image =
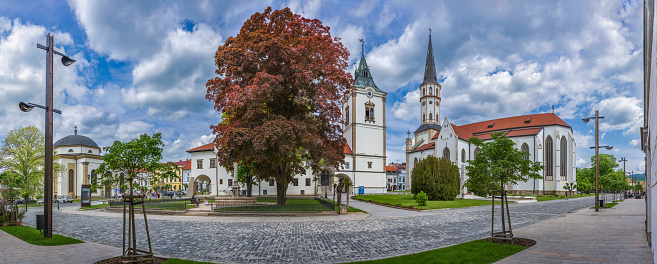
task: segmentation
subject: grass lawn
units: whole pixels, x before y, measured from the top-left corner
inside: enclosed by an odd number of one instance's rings
[[[475,263],[479,264],[486,263],[492,263],[512,255],[527,248],[511,245],[503,245],[476,239],[475,241],[468,242],[452,246],[409,255],[399,256],[385,259],[357,262],[352,263],[375,264],[415,263],[429,264],[450,263]]]
[[[331,211],[331,209],[325,206],[318,201],[314,199],[287,199],[286,205],[282,206],[276,205],[257,205],[234,207],[224,207],[216,210],[223,211]],[[257,202],[276,202],[276,199],[258,199]]]
[[[28,226],[10,226],[6,227],[0,227],[0,230],[4,231],[26,242],[34,245],[43,246],[53,246],[73,244],[79,243],[83,243],[83,241],[68,237],[55,234],[53,234],[51,239],[45,239],[43,235],[40,231],[35,228]]]
[[[611,208],[618,204],[619,203],[611,202],[610,203],[606,203],[604,207],[602,208]],[[595,209],[595,205],[594,207],[590,207],[590,209]]]
[[[109,203],[105,203],[107,204],[102,204],[92,205],[88,207],[82,207],[79,209],[86,210],[91,210],[99,208],[109,207]]]
[[[532,196],[536,197],[537,202],[547,201],[554,200],[565,199],[565,195],[540,195],[522,194],[508,194],[508,196]],[[594,194],[590,195],[591,194],[584,194],[581,196],[579,195],[575,196],[571,196],[567,197],[570,199],[573,198],[577,198],[594,196]]]
[[[470,207],[474,206],[491,205],[491,201],[487,200],[472,200],[456,199],[452,201],[427,201],[427,206],[419,206],[416,202],[412,194],[393,194],[391,195],[370,195],[354,196],[354,199],[357,199],[365,201],[370,201],[382,203],[388,203],[393,205],[400,204],[405,207],[412,206],[417,209],[433,209],[456,208]],[[496,204],[500,204],[497,201]]]
[[[204,262],[189,260],[180,259],[176,258],[171,258],[161,264],[213,264],[215,263],[208,262]]]

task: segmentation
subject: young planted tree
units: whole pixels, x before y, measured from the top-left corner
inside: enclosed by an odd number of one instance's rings
[[[242,164],[244,163],[240,163],[238,166],[238,182],[245,184],[247,189],[246,191],[247,195],[247,197],[252,197],[252,189],[254,184],[257,185],[256,180],[257,182],[257,177],[253,174],[251,172],[251,168],[248,166]]]
[[[44,164],[45,144],[44,133],[39,130],[36,126],[27,126],[12,130],[5,137],[3,141],[3,145],[0,149],[0,171],[13,172],[21,177],[20,196],[27,200],[27,198],[43,193],[44,183]],[[53,161],[53,175],[57,174],[64,168],[58,163]],[[55,161],[59,158],[53,154],[53,160]],[[25,204],[27,210],[27,201]]]
[[[493,207],[492,216],[491,237],[496,238],[513,238],[505,186],[507,183],[516,184],[521,181],[525,182],[530,179],[541,179],[542,177],[537,173],[545,168],[538,162],[534,162],[523,157],[526,153],[516,148],[514,142],[505,136],[503,132],[496,132],[491,135],[492,140],[485,142],[478,138],[473,137],[468,140],[474,145],[481,148],[474,160],[469,160],[467,168],[469,178],[465,184],[468,190],[475,189],[480,193],[484,193],[492,195]],[[494,206],[495,198],[502,199],[501,208],[502,232],[494,232]],[[508,223],[508,231],[505,222],[505,216]],[[496,192],[499,196],[495,196]]]
[[[563,189],[566,190],[566,199],[568,199],[568,195],[575,189],[577,185],[574,183],[566,183],[564,187],[563,185]]]
[[[306,173],[305,163],[310,162],[313,173],[318,173],[322,165],[337,166],[344,162],[341,106],[354,80],[346,71],[349,53],[337,38],[331,37],[330,29],[316,19],[307,19],[292,13],[289,8],[273,11],[268,7],[263,13],[255,13],[244,24],[236,36],[227,38],[223,46],[219,47],[215,55],[218,77],[208,80],[206,98],[214,103],[214,108],[225,116],[217,125],[211,126],[216,136],[214,143],[219,148],[218,160],[222,166],[229,167],[236,163],[249,164],[252,173],[262,180],[276,179],[278,205],[285,205],[286,190],[294,175]]]
[[[118,185],[120,189],[127,190],[128,194],[123,196],[124,205],[123,240],[123,260],[134,260],[145,261],[152,260],[153,256],[146,214],[143,204],[143,197],[134,195],[135,190],[145,190],[143,184],[148,182],[157,183],[162,181],[166,178],[172,179],[177,178],[177,167],[174,163],[160,164],[163,144],[161,138],[161,134],[157,133],[152,136],[145,134],[128,142],[115,141],[111,146],[102,148],[105,152],[102,163],[96,170],[100,177],[98,182],[93,183],[92,189],[94,190],[102,186],[114,186]],[[135,221],[135,205],[141,204],[148,244],[148,251],[137,249],[137,245]],[[126,213],[128,218],[126,231]]]

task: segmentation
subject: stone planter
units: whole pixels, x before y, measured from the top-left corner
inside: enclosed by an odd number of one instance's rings
[[[5,227],[9,226],[8,225],[8,223],[1,223],[0,226]]]
[[[19,221],[18,224],[18,226],[22,226],[25,224],[21,221]]]
[[[338,214],[346,214],[348,210],[347,211],[347,206],[339,206]]]

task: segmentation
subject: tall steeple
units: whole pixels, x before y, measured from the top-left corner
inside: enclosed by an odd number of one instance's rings
[[[378,88],[374,82],[368,65],[365,58],[364,53],[364,39],[359,39],[362,44],[361,57],[360,62],[355,72],[355,82],[354,86],[373,87],[377,91],[383,91]]]
[[[437,83],[437,79],[434,59],[433,52],[431,37],[431,29],[429,29],[430,33],[430,35],[427,54],[425,68],[424,78],[423,83],[428,82],[432,82]]]

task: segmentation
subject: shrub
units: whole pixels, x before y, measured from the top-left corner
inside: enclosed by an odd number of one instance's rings
[[[459,193],[460,187],[460,179],[458,167],[450,162],[449,160],[442,158],[438,159],[432,156],[429,156],[418,163],[412,172],[412,177],[411,190],[416,197],[420,192],[424,192],[430,200],[454,200]]]
[[[416,195],[416,202],[421,206],[426,206],[428,199],[428,195],[422,191],[420,193]]]

